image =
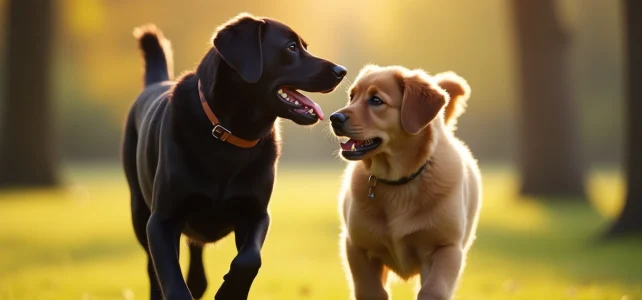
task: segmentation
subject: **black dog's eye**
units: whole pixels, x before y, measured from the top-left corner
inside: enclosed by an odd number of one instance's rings
[[[368,100],[368,104],[374,106],[378,106],[383,104],[384,103],[380,98],[376,96],[373,96]]]
[[[296,50],[296,43],[292,42],[293,43],[288,44],[287,49],[290,51],[295,52]]]

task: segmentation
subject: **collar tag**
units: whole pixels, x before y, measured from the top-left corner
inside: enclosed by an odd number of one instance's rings
[[[377,182],[377,178],[373,175],[370,175],[368,181],[369,187],[368,194],[368,198],[371,199],[375,199],[375,196],[374,189],[376,186]]]

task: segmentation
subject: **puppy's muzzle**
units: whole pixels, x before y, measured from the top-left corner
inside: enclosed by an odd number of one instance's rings
[[[344,136],[345,134],[345,125],[348,118],[349,117],[344,114],[340,113],[333,113],[330,117],[330,119],[331,125],[334,131],[337,136]]]

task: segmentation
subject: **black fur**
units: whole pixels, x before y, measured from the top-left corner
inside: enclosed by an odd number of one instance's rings
[[[177,82],[168,81],[171,77],[169,44],[155,27],[142,28],[136,33],[145,59],[145,88],[132,106],[126,125],[123,143],[123,164],[130,188],[133,226],[139,242],[147,252],[151,299],[200,299],[208,286],[202,261],[202,245],[220,240],[234,231],[238,252],[214,299],[246,299],[251,285],[261,266],[260,252],[271,221],[267,209],[274,183],[276,164],[280,155],[279,134],[274,122],[279,116],[303,125],[314,124],[317,120],[294,113],[276,96],[281,85],[313,92],[329,92],[337,86],[345,74],[345,69],[308,53],[304,43],[292,29],[277,21],[242,14],[220,27],[214,37],[213,46],[206,54],[196,70],[183,75]],[[240,148],[214,138],[211,134],[212,126],[203,111],[198,97],[197,83],[200,78],[208,103],[224,126],[241,138],[261,140],[254,148]],[[179,238],[184,233],[190,240],[190,262],[186,285],[178,262]],[[296,42],[296,52],[286,48]]]

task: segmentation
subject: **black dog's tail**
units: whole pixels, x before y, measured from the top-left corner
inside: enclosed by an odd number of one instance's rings
[[[173,77],[173,55],[170,41],[165,38],[160,30],[153,24],[148,24],[134,29],[133,33],[138,41],[140,49],[143,55],[145,63],[145,86],[147,86],[159,82],[169,80]]]

